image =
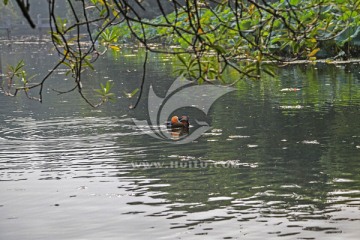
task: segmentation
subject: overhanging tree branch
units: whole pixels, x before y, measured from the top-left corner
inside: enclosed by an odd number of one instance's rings
[[[322,41],[342,36],[352,27],[360,26],[360,17],[353,14],[360,11],[358,1],[353,4],[340,4],[335,0],[320,1],[308,0],[295,5],[296,1],[214,0],[197,1],[193,0],[174,0],[168,1],[156,0],[154,7],[157,7],[159,16],[153,19],[145,19],[141,14],[148,9],[144,2],[121,0],[104,1],[100,0],[92,0],[66,1],[69,15],[67,19],[61,19],[55,9],[55,0],[48,0],[49,8],[51,41],[60,57],[54,68],[36,84],[25,81],[21,86],[17,86],[12,75],[6,86],[2,82],[1,87],[6,95],[15,95],[22,90],[30,99],[29,90],[39,87],[39,99],[41,103],[44,83],[57,67],[64,65],[73,78],[75,86],[66,91],[54,90],[60,95],[77,89],[82,98],[92,107],[97,107],[110,99],[109,89],[98,91],[100,102],[95,104],[83,93],[82,71],[93,68],[92,64],[102,54],[109,50],[120,51],[119,42],[126,38],[144,47],[146,51],[144,61],[139,96],[134,105],[135,108],[140,100],[145,81],[148,52],[173,54],[178,57],[179,62],[175,71],[196,82],[234,84],[244,78],[259,79],[262,73],[273,75],[268,66],[270,61],[278,63],[303,59],[313,60]],[[31,26],[35,26],[29,15],[29,1],[17,0],[18,5]],[[227,69],[238,73],[238,79],[222,79]],[[153,48],[152,42],[177,45],[177,49],[157,47]],[[107,47],[103,52],[98,52],[98,45]],[[341,44],[348,43],[352,37],[347,37]],[[342,16],[338,20],[335,16]],[[83,40],[85,34],[87,40]]]
[[[16,0],[17,3],[24,17],[28,22],[31,27],[33,28],[37,27],[36,26],[33,21],[29,14],[30,6],[29,1],[27,0],[26,1],[20,0]]]

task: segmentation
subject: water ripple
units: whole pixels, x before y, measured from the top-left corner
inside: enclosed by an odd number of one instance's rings
[[[129,171],[129,166],[125,164],[127,158],[141,154],[145,154],[143,147],[130,147],[125,141],[121,141],[122,138],[143,134],[133,130],[130,119],[102,118],[84,117],[86,118],[58,118],[47,120],[36,120],[30,117],[23,118],[9,119],[5,120],[6,126],[0,129],[0,162],[2,171],[0,174],[0,180],[16,180],[25,179],[21,176],[27,171],[36,170],[43,170],[38,179],[54,179],[59,178],[59,172],[69,172],[68,177],[87,177],[115,175],[122,171]]]

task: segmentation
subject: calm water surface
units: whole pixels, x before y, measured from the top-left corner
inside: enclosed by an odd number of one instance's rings
[[[71,88],[70,80],[63,70],[59,70],[48,82],[43,105],[22,97],[10,98],[0,95],[0,239],[234,239],[358,239],[360,232],[360,71],[359,65],[328,65],[290,66],[279,69],[277,79],[265,78],[258,82],[240,82],[236,91],[227,94],[216,101],[207,116],[203,112],[192,109],[182,109],[194,119],[207,122],[212,128],[190,144],[178,145],[156,139],[136,128],[131,118],[142,120],[147,118],[147,94],[134,111],[127,108],[136,100],[124,98],[124,92],[130,92],[139,86],[141,75],[141,55],[133,50],[117,56],[108,56],[97,63],[97,72],[87,73],[87,93],[90,97],[99,82],[114,80],[118,100],[99,109],[92,109],[83,102],[76,93],[58,96],[51,89],[65,90]],[[32,65],[27,70],[33,74],[45,75],[56,57],[46,45],[16,43],[9,46],[2,45],[0,54],[3,68],[23,58]],[[151,55],[145,94],[151,83],[158,95],[163,97],[175,78],[170,58]],[[202,96],[191,96],[195,103]],[[189,133],[195,131],[196,123]]]

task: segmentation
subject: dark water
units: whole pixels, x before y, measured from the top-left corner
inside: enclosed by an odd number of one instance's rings
[[[0,95],[0,239],[358,239],[360,219],[360,65],[297,65],[280,68],[276,79],[265,77],[260,81],[240,81],[237,90],[224,95],[213,104],[208,115],[195,109],[182,109],[194,119],[207,122],[212,128],[195,140],[183,145],[171,144],[171,140],[156,139],[136,127],[131,118],[142,120],[147,118],[147,98],[146,93],[135,110],[127,109],[136,99],[127,99],[123,94],[137,88],[141,80],[141,55],[134,51],[128,51],[118,56],[110,56],[99,61],[96,72],[87,73],[84,82],[88,96],[95,101],[92,89],[98,87],[98,83],[110,80],[114,82],[118,100],[99,109],[92,109],[75,93],[57,96],[50,88],[62,90],[71,88],[70,79],[60,70],[47,82],[43,105],[23,97],[11,98]],[[16,43],[11,46],[1,46],[2,67],[4,72],[7,64],[12,64],[22,58],[33,65],[28,67],[29,74],[45,75],[56,57],[49,46]],[[145,93],[151,84],[158,95],[163,97],[176,77],[172,73],[173,63],[166,56],[158,57],[151,55]],[[188,97],[194,99],[194,106],[204,95]],[[196,123],[189,133],[195,132]]]

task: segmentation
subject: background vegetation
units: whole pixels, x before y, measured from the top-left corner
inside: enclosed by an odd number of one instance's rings
[[[319,58],[326,58],[326,62],[330,64],[339,59],[348,60],[358,56],[359,51],[360,15],[360,0],[284,0],[276,1],[254,0],[240,1],[236,0],[168,1],[153,0],[152,7],[147,6],[148,2],[132,2],[117,0],[63,1],[60,9],[55,0],[47,2],[51,40],[60,58],[48,75],[36,82],[31,82],[21,73],[23,64],[13,67],[16,72],[9,69],[8,74],[1,86],[3,93],[14,97],[19,91],[23,91],[31,98],[35,98],[27,93],[32,89],[39,88],[38,100],[42,101],[43,84],[58,66],[66,66],[74,81],[67,91],[57,93],[61,94],[77,90],[84,100],[94,107],[112,99],[111,84],[105,83],[95,92],[99,95],[100,103],[91,103],[82,92],[82,72],[87,69],[94,69],[93,62],[108,50],[119,52],[125,43],[137,44],[147,50],[144,58],[142,84],[138,89],[140,99],[145,78],[146,80],[147,51],[172,54],[178,59],[175,72],[199,84],[205,83],[233,84],[243,79],[259,79],[262,74],[275,75],[274,67],[303,59],[312,63]],[[29,1],[19,0],[15,2],[30,25],[36,27],[31,14]],[[222,77],[229,68],[238,73],[230,80]],[[10,1],[4,0],[3,4],[8,5]]]

